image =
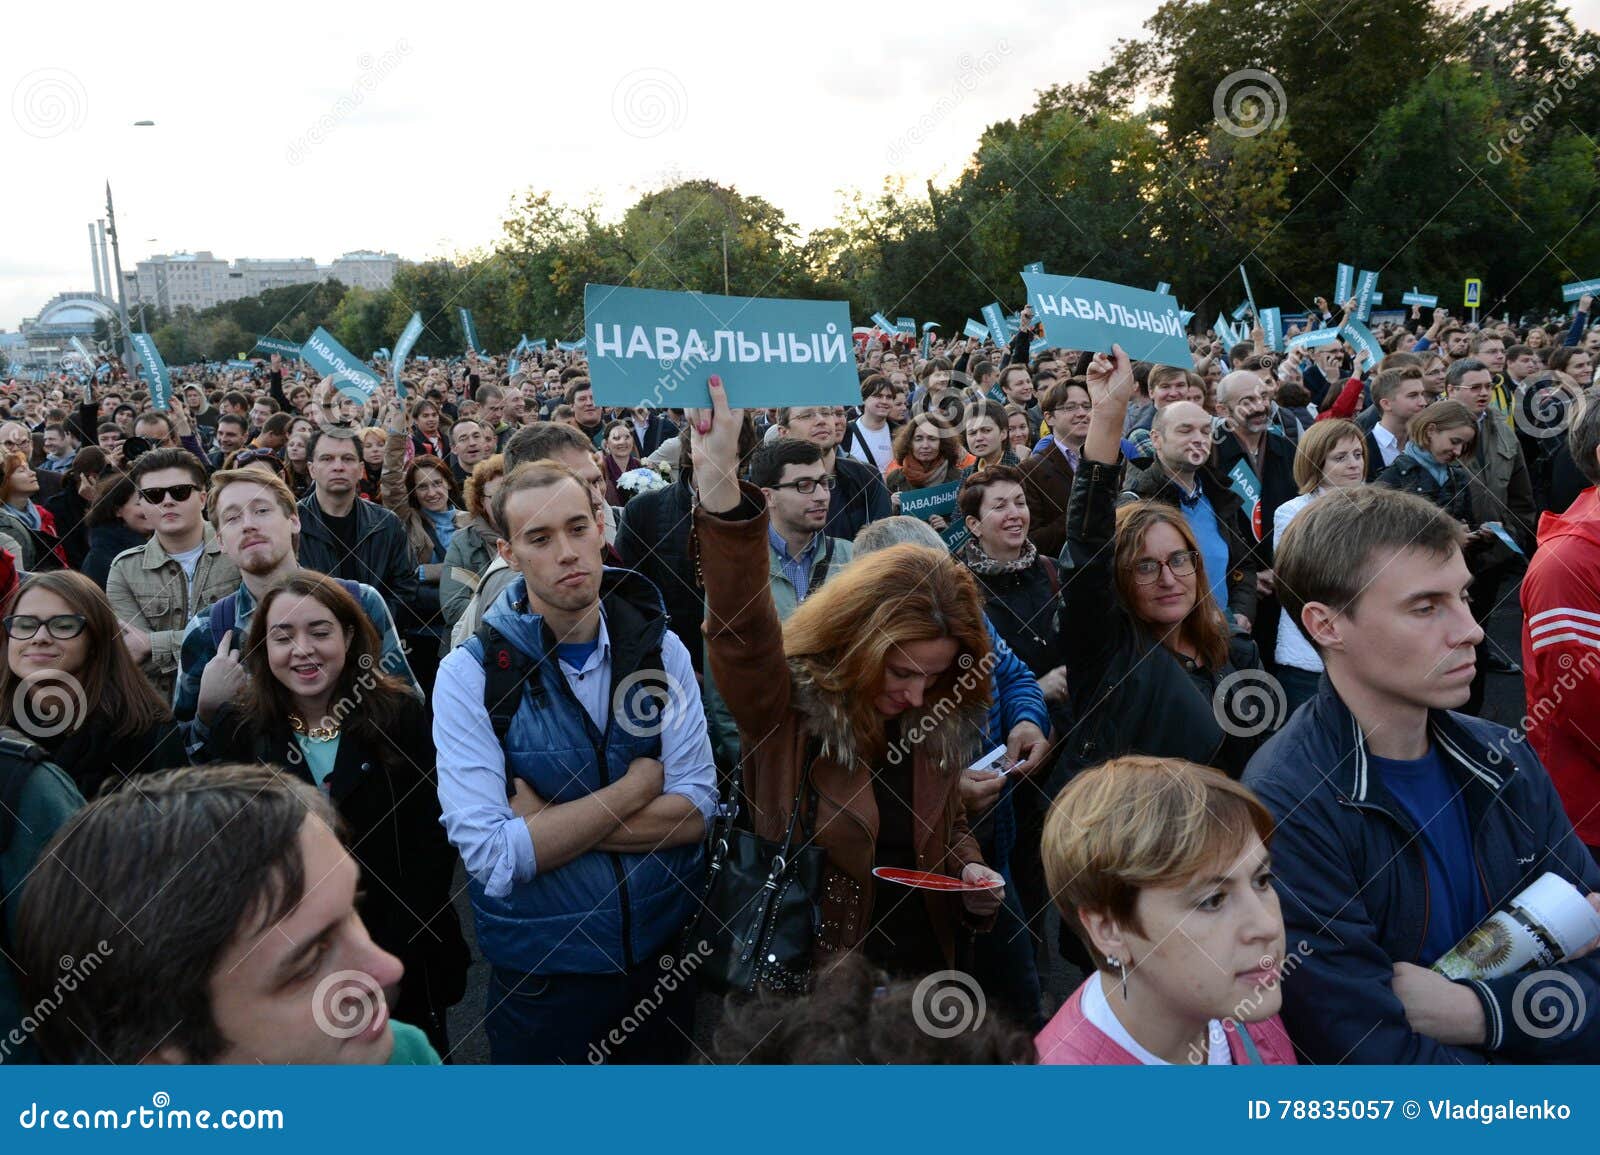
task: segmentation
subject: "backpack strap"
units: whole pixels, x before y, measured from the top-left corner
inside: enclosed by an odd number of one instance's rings
[[[534,669],[534,663],[523,651],[512,645],[496,627],[484,620],[474,633],[482,649],[482,663],[485,675],[484,702],[497,740],[503,747],[512,721],[525,695],[537,705],[544,692],[542,681]],[[508,759],[505,770],[507,798],[514,794],[515,777]]]
[[[220,649],[222,638],[234,628],[236,620],[236,603],[237,593],[223,597],[213,604],[209,611],[209,625],[213,649]]]
[[[1050,583],[1052,600],[1058,599],[1060,592],[1060,579],[1056,563],[1041,553],[1037,556],[1042,563]]]

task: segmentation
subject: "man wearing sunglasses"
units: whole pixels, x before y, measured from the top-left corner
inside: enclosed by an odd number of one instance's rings
[[[187,449],[160,448],[143,453],[129,470],[141,502],[149,513],[156,532],[145,545],[125,550],[113,560],[107,580],[107,595],[122,625],[129,650],[159,691],[170,696],[176,675],[184,628],[191,617],[239,588],[240,573],[234,562],[225,555],[215,530],[204,521],[206,471]]]

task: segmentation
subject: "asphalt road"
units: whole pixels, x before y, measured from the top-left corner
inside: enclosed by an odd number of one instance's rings
[[[488,969],[477,952],[464,872],[458,866],[456,907],[475,961],[469,974],[466,995],[450,1012],[451,1062],[484,1063],[488,1061],[487,1039],[481,1027],[485,1006]],[[1487,687],[1483,715],[1506,726],[1516,726],[1526,710],[1523,680],[1520,676],[1491,675]],[[1515,591],[1508,591],[1489,623],[1490,635],[1510,658],[1520,663],[1521,612]],[[1052,946],[1043,976],[1047,1015],[1053,1013],[1082,980],[1082,973],[1061,959]],[[697,1042],[704,1044],[718,1005],[710,998],[701,998]],[[1052,916],[1048,942],[1055,943],[1055,920]]]

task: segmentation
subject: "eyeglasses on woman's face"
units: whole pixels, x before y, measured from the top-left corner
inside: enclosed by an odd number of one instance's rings
[[[4,618],[3,623],[7,634],[12,640],[26,641],[34,638],[43,626],[50,636],[58,640],[67,640],[77,637],[86,627],[86,616],[78,614],[59,614],[44,618],[32,615],[11,615]]]
[[[1132,566],[1135,583],[1142,586],[1154,584],[1158,580],[1162,569],[1166,568],[1176,577],[1190,576],[1196,572],[1199,555],[1198,551],[1184,550],[1172,552],[1165,560],[1147,558],[1136,561]]]

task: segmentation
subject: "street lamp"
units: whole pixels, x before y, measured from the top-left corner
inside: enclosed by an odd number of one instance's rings
[[[110,186],[108,178],[106,184],[108,235],[112,244],[119,316],[123,339],[124,364],[131,373],[134,359],[125,285],[120,260],[120,253]],[[154,127],[154,120],[141,120],[133,123],[135,127]]]

